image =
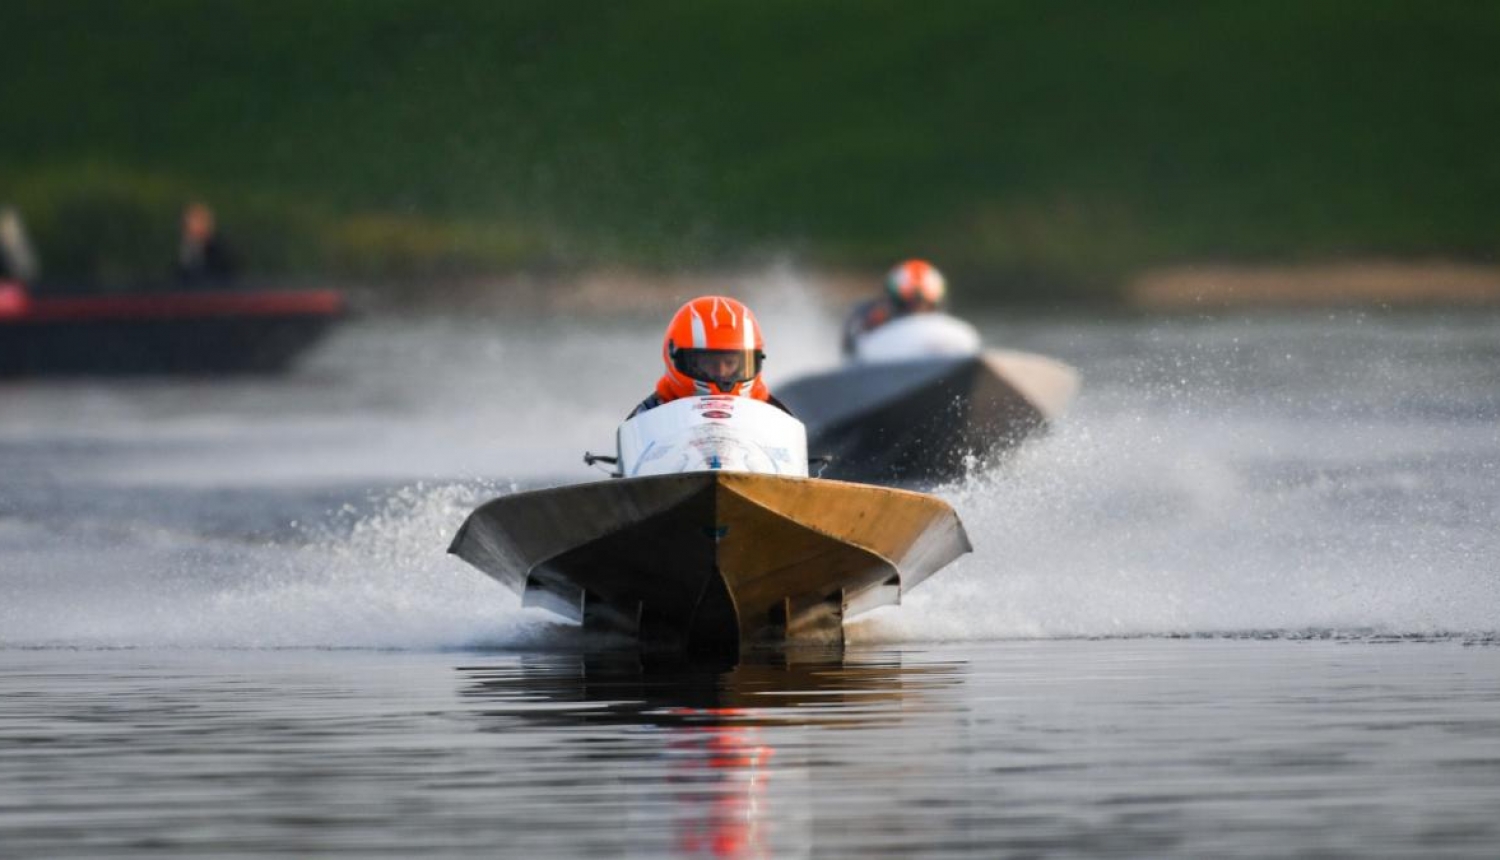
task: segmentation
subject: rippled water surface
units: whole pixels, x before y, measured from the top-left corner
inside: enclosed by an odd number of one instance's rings
[[[430,851],[479,856],[992,856],[1058,853],[1133,856],[1487,856],[1500,841],[1500,649],[1457,644],[1147,639],[994,643],[854,650],[841,659],[805,654],[727,670],[649,667],[621,655],[284,651],[4,652],[0,837],[9,856],[333,854],[411,856]]]
[[[1081,368],[1086,387],[1066,422],[1015,457],[939,491],[963,516],[976,550],[907,597],[852,624],[848,653],[761,654],[736,667],[644,665],[634,655],[606,653],[442,552],[456,527],[479,500],[523,487],[591,478],[578,455],[608,447],[617,421],[650,387],[659,353],[656,319],[364,319],[339,332],[293,376],[270,381],[0,381],[0,857],[214,856],[819,857],[1170,856],[1495,857],[1500,849],[1500,362],[1500,318],[1490,313],[1340,314],[1151,318],[980,318],[989,343],[1049,353]],[[750,289],[767,331],[770,383],[832,362],[834,317],[779,275]],[[558,379],[561,369],[595,366],[608,355],[608,374]]]

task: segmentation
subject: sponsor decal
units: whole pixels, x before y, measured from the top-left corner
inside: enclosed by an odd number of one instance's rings
[[[702,417],[712,419],[729,419],[733,417],[730,412],[720,411],[706,411],[702,413]]]

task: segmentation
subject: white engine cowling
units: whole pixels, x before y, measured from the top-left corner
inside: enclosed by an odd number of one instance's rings
[[[862,362],[890,362],[927,358],[968,356],[978,354],[982,348],[981,339],[976,329],[966,322],[943,313],[921,313],[898,318],[856,338],[854,344],[854,360]]]
[[[799,476],[808,476],[806,429],[800,421],[775,406],[747,397],[714,395],[678,399],[633,417],[620,426],[617,435],[620,474],[625,477],[717,470]]]

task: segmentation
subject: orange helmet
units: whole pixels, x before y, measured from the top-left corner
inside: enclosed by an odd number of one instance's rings
[[[740,394],[765,399],[760,395],[764,390],[758,379],[764,359],[762,334],[755,317],[744,304],[734,299],[720,296],[704,296],[689,301],[676,311],[664,334],[663,355],[666,371],[658,386],[658,393],[668,400],[686,396],[716,394]]]
[[[892,301],[900,308],[910,311],[935,310],[942,305],[946,296],[946,282],[941,272],[925,260],[913,259],[899,264],[891,270],[886,279],[886,289]]]

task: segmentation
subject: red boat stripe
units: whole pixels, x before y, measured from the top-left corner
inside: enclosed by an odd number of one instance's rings
[[[342,294],[332,290],[298,291],[136,294],[101,296],[45,297],[31,296],[16,304],[0,302],[0,321],[29,322],[172,319],[200,317],[300,315],[333,315],[343,312],[345,305]]]

